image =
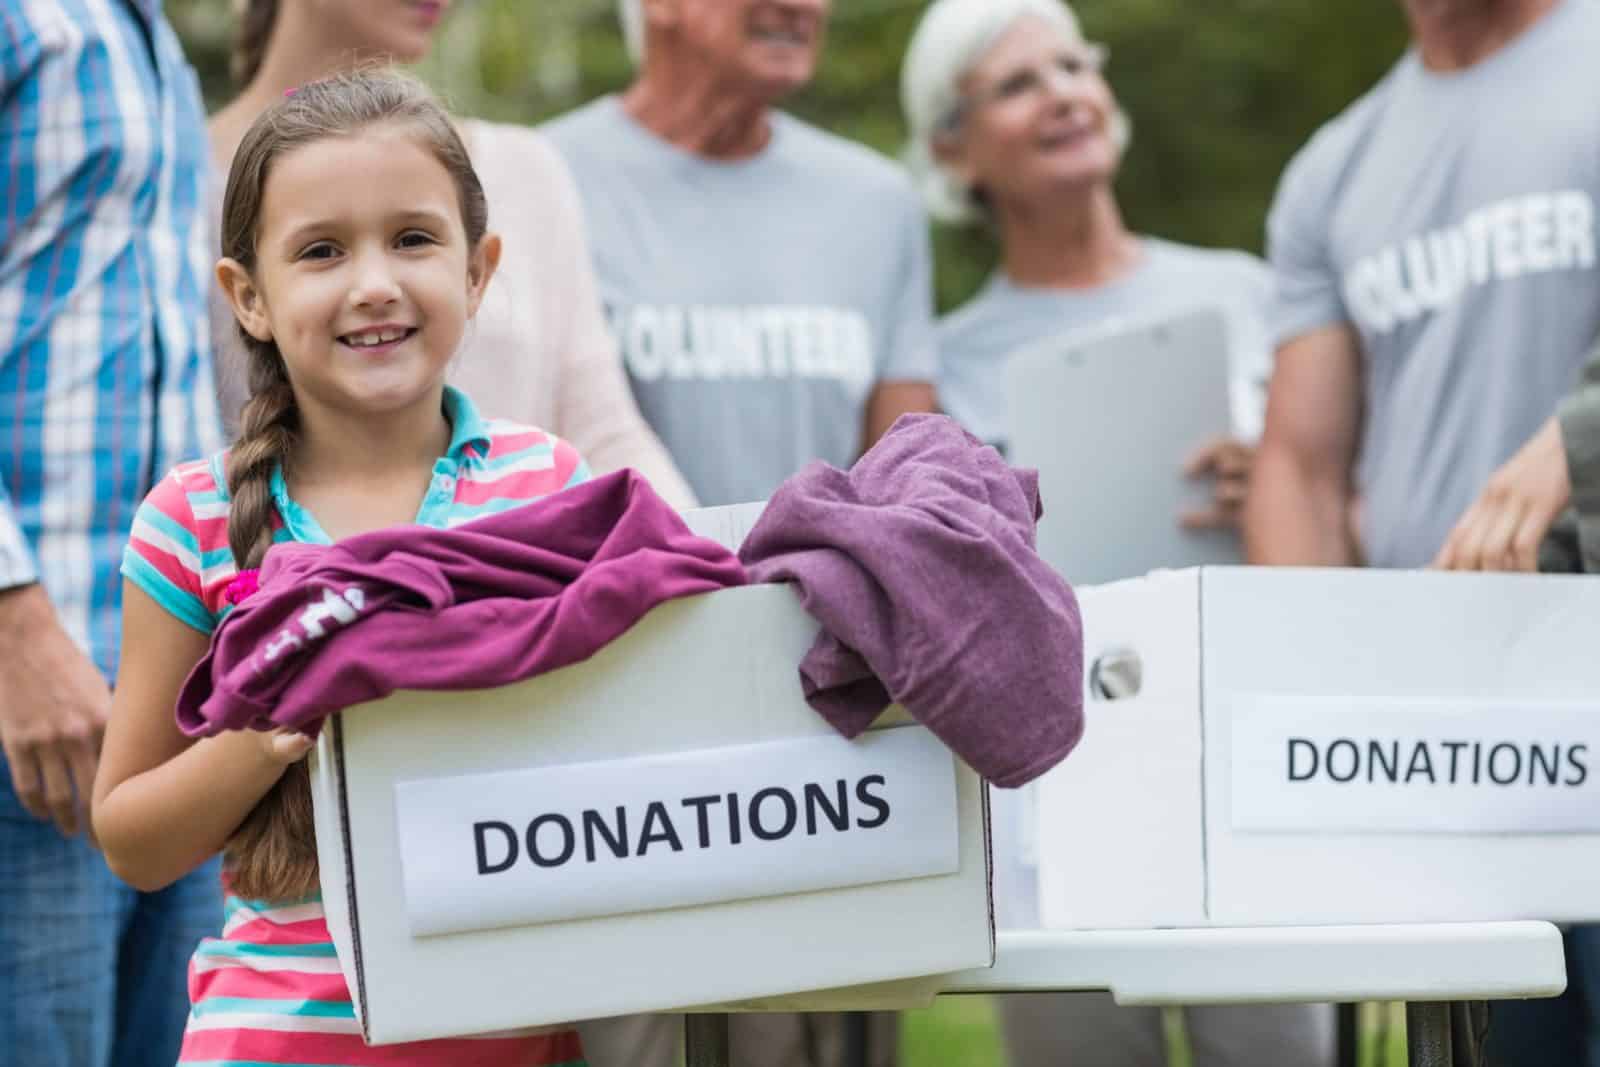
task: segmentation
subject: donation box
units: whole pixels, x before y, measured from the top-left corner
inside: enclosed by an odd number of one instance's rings
[[[856,742],[841,738],[803,700],[796,667],[818,631],[790,587],[767,585],[726,590],[663,604],[590,660],[516,685],[474,693],[400,693],[330,719],[314,754],[313,785],[324,900],[338,953],[368,1040],[375,1044],[521,1028],[644,1011],[669,1010],[924,976],[992,963],[984,786],[976,774],[897,708]]]
[[[1600,919],[1600,582],[1584,577],[1220,567],[1164,572],[1078,591],[1085,624],[1086,737],[1071,759],[1039,780],[1035,793],[1040,916],[1045,926],[1074,928]]]

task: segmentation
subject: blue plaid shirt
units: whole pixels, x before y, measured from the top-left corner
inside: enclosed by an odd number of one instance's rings
[[[205,204],[209,152],[197,80],[156,0],[4,0],[0,5],[0,589],[41,581],[66,629],[110,678],[115,674],[120,620],[120,559],[138,504],[167,468],[222,447],[206,321],[206,291],[213,262]]]

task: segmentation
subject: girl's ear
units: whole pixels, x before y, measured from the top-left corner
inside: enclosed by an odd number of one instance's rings
[[[502,251],[502,241],[498,234],[485,234],[471,254],[468,265],[468,317],[475,315],[481,303],[484,293],[500,262]]]
[[[242,328],[252,337],[259,341],[270,342],[273,338],[264,298],[250,274],[237,260],[223,257],[217,264],[216,277]]]

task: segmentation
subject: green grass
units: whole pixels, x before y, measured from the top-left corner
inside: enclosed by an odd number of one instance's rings
[[[901,1034],[901,1067],[1006,1067],[1002,1044],[991,999],[977,996],[954,996],[938,998],[931,1008],[904,1013]],[[1403,1009],[1398,1005],[1367,1005],[1361,1006],[1362,1067],[1400,1066],[1406,1063]],[[1167,1032],[1171,1067],[1190,1067],[1190,1059],[1183,1039],[1181,1018],[1176,1011],[1168,1015]],[[1380,1056],[1381,1025],[1385,1012],[1388,1021],[1387,1056]]]

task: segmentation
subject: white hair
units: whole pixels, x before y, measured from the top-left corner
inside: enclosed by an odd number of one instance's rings
[[[937,0],[925,12],[907,48],[901,71],[901,99],[910,135],[904,158],[932,216],[948,222],[973,222],[984,218],[984,210],[971,188],[938,160],[933,147],[934,139],[948,132],[959,117],[962,100],[960,83],[976,62],[1021,18],[1032,15],[1053,24],[1075,43],[1085,40],[1076,16],[1063,0]],[[1113,118],[1112,135],[1119,148],[1127,143],[1129,126],[1120,110]]]
[[[618,13],[628,54],[636,66],[642,63],[645,49],[646,23],[642,0],[619,0]]]

